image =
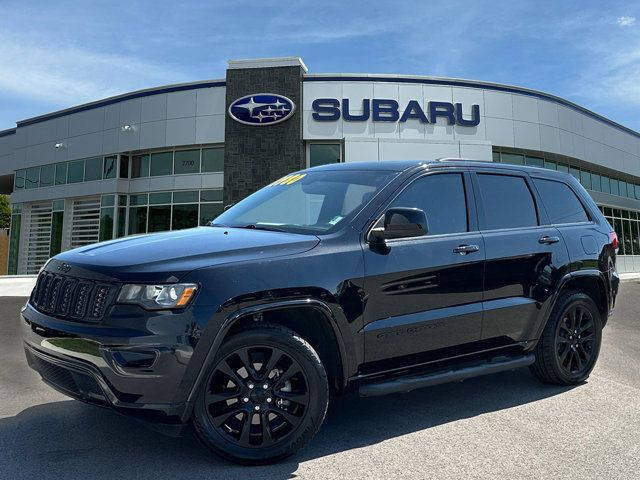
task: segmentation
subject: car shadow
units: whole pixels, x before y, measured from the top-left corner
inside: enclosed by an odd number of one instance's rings
[[[525,368],[458,383],[438,386],[407,393],[374,398],[361,398],[354,394],[332,399],[325,423],[315,439],[300,453],[278,464],[256,468],[237,466],[208,453],[191,432],[180,438],[167,437],[149,430],[134,421],[113,412],[70,400],[30,407],[13,417],[0,419],[0,461],[3,477],[12,479],[45,477],[58,478],[112,478],[141,480],[147,478],[204,478],[245,479],[249,473],[252,479],[286,479],[294,477],[300,463],[347,450],[369,446],[389,439],[443,424],[544,399],[565,392],[569,388],[544,385],[533,378]]]

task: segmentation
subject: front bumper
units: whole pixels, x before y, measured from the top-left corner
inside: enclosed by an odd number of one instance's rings
[[[22,331],[26,357],[31,368],[38,372],[46,383],[70,397],[99,406],[111,408],[121,413],[152,424],[154,429],[170,434],[179,434],[184,428],[186,403],[181,398],[180,387],[193,351],[190,338],[185,335],[185,319],[177,315],[155,313],[143,320],[132,317],[128,323],[139,328],[118,328],[113,325],[93,325],[71,322],[47,316],[27,304],[21,314]]]

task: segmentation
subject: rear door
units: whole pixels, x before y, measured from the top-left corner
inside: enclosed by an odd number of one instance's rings
[[[410,207],[423,209],[427,215],[428,227],[427,236],[389,240],[383,248],[368,244],[364,244],[366,305],[364,312],[365,354],[367,363],[392,358],[396,358],[429,351],[444,356],[447,348],[480,340],[482,315],[482,283],[484,252],[482,237],[478,231],[469,173],[461,169],[452,169],[444,173],[431,173],[415,179],[380,212],[381,217],[388,207]]]
[[[543,303],[553,291],[555,284],[564,273],[562,269],[569,263],[566,247],[558,229],[550,225],[528,175],[515,171],[480,169],[473,176],[477,198],[479,222],[484,241],[486,257],[485,263],[482,338],[494,340],[496,346],[533,339],[542,320],[540,314]]]

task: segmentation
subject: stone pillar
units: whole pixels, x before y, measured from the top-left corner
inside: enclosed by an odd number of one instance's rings
[[[260,188],[293,171],[305,168],[306,164],[304,145],[302,137],[302,78],[307,69],[301,59],[297,58],[230,61],[226,76],[226,108],[224,164],[224,203],[229,204],[237,202]],[[293,101],[296,107],[294,114],[285,121],[274,125],[246,125],[236,121],[228,113],[229,106],[236,100],[244,96],[258,93],[270,93],[284,96]]]

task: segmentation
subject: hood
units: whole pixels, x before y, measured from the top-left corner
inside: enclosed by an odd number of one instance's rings
[[[128,237],[78,248],[57,255],[46,269],[52,271],[64,271],[69,268],[69,275],[87,278],[101,277],[105,280],[147,281],[177,281],[187,273],[195,269],[228,263],[267,259],[282,256],[298,254],[310,250],[318,244],[319,240],[316,236],[248,229],[208,227],[198,228]]]

